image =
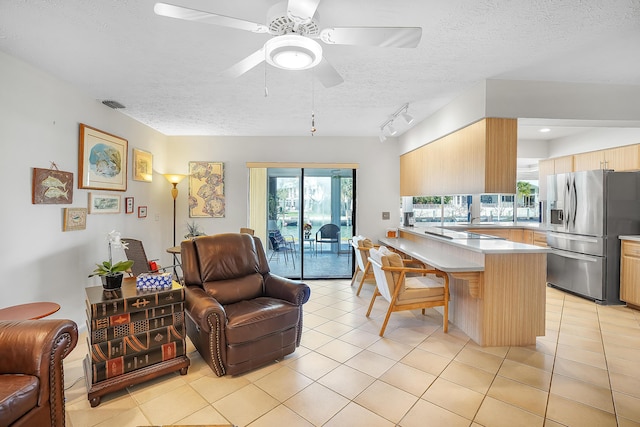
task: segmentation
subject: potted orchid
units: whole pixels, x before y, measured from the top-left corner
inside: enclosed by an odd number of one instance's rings
[[[108,243],[108,249],[109,259],[101,264],[96,264],[97,268],[87,277],[100,276],[102,280],[103,288],[111,290],[121,288],[123,277],[123,272],[131,268],[133,264],[133,260],[121,261],[114,264],[112,256],[112,248],[120,248],[127,249],[127,244],[121,241],[120,233],[114,230],[107,235]]]

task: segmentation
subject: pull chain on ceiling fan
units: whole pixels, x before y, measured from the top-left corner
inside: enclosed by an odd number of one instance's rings
[[[154,10],[156,14],[176,19],[199,22],[263,34],[267,33],[273,36],[261,48],[224,71],[223,75],[233,78],[239,77],[264,61],[270,65],[286,70],[304,70],[313,68],[315,77],[326,87],[333,87],[345,81],[323,55],[322,47],[315,39],[319,40],[326,44],[375,46],[379,47],[414,48],[419,44],[423,29],[419,27],[332,27],[320,29],[317,10],[321,0],[288,0],[277,4],[270,8],[267,15],[267,25],[212,13],[164,3],[155,3]]]

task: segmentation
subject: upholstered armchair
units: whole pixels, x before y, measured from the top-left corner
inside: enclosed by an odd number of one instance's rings
[[[9,321],[0,321],[0,426],[22,427],[43,426],[64,427],[65,423],[65,409],[63,360],[76,346],[78,335],[77,325],[72,320],[41,319],[39,320]]]
[[[309,298],[311,289],[304,283],[287,279],[271,274],[260,238],[246,234],[228,233],[202,237],[180,243],[185,287],[187,333],[196,348],[218,377],[227,374],[236,375],[270,363],[293,352],[301,342],[303,305]]]

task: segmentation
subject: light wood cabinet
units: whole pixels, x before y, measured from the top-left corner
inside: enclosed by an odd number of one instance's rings
[[[625,240],[621,240],[621,259],[620,282],[620,299],[628,304],[636,306],[640,306],[640,242]]]
[[[473,229],[473,228],[466,231],[482,234],[490,235],[502,238],[513,242],[522,243],[526,243],[524,234],[525,230],[521,228],[481,228]]]
[[[603,169],[610,169],[618,171],[633,170],[640,169],[640,144],[632,145],[578,154],[574,155],[574,171],[579,171]]]
[[[554,163],[554,174],[565,173],[574,171],[574,158],[573,154],[568,156],[559,157],[553,159]]]
[[[516,193],[517,120],[513,119],[486,118],[401,156],[400,163],[400,192],[402,196],[436,195],[447,194]]]
[[[548,247],[547,246],[547,239],[546,232],[533,231],[533,237],[532,235],[533,240],[532,244],[536,246]]]
[[[637,144],[604,150],[605,154],[606,168],[618,171],[632,170],[636,170],[640,169],[640,145]]]

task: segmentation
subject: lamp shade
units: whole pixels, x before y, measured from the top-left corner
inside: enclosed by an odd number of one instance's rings
[[[173,184],[177,184],[183,180],[186,176],[187,175],[179,174],[164,174],[164,176],[169,182]]]

